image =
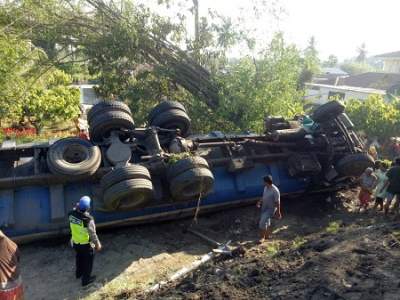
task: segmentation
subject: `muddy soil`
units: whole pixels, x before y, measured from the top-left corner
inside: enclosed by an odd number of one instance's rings
[[[354,205],[355,193],[350,191],[335,198],[329,198],[327,203],[312,201],[297,202],[286,209],[286,217],[279,222],[272,241],[259,245],[249,242],[241,242],[246,251],[244,255],[233,258],[222,258],[206,265],[178,284],[170,286],[157,294],[147,295],[143,294],[139,297],[150,299],[306,299],[314,300],[327,299],[367,300],[371,299],[396,300],[400,299],[400,223],[395,217],[385,218],[382,214],[371,211],[367,213],[357,213]],[[240,222],[241,236],[238,240],[244,241],[246,237],[253,237],[253,231],[250,224],[242,217]]]
[[[350,300],[379,299],[387,300],[400,299],[400,223],[375,212],[363,213],[354,212],[355,196],[354,190],[336,196],[326,195],[283,200],[284,218],[276,222],[273,240],[258,246],[256,242],[258,238],[257,225],[258,211],[254,206],[236,209],[200,217],[197,224],[187,220],[114,230],[99,233],[105,249],[95,257],[94,273],[99,277],[96,284],[82,289],[74,276],[73,266],[74,254],[65,240],[22,246],[22,266],[27,299],[286,299],[346,299]],[[189,226],[220,242],[232,241],[233,245],[242,247],[244,254],[234,257],[218,257],[181,281],[167,286],[159,292],[150,294],[143,292],[153,284],[166,279],[179,269],[188,265],[211,250],[211,246],[186,231]]]

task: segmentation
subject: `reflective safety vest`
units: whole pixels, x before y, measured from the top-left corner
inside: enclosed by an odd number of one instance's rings
[[[90,218],[89,218],[80,212],[74,211],[69,216],[70,227],[72,236],[72,239],[73,243],[78,244],[87,244],[91,241],[90,240],[88,229],[87,227],[90,220]]]

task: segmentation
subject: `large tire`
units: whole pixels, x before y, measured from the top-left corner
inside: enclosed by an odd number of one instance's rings
[[[358,177],[364,172],[366,168],[374,166],[374,159],[369,155],[365,153],[356,153],[347,155],[339,160],[335,165],[336,169],[341,176]]]
[[[50,171],[54,174],[66,176],[86,176],[93,175],[99,167],[101,163],[101,153],[99,148],[88,141],[78,138],[66,138],[57,141],[48,149],[47,158],[47,164]]]
[[[312,115],[312,118],[315,122],[320,123],[330,121],[338,116],[343,113],[345,108],[343,104],[337,101],[328,101],[330,102],[324,104],[320,106],[315,109]]]
[[[176,101],[164,101],[162,102],[152,109],[148,116],[148,120],[150,124],[156,116],[166,111],[176,109],[176,110],[180,110],[184,112],[186,112],[186,110],[184,106],[180,103]]]
[[[203,158],[199,156],[192,156],[194,157],[190,157],[182,159],[174,163],[169,166],[167,172],[167,176],[168,180],[171,180],[182,173],[188,170],[195,168],[209,168],[208,162]]]
[[[90,124],[94,117],[95,117],[107,111],[117,111],[124,112],[130,115],[131,115],[131,111],[128,105],[122,102],[118,101],[103,101],[96,104],[88,111],[87,116],[88,123]]]
[[[129,166],[120,167],[113,170],[103,176],[100,182],[104,191],[113,185],[125,180],[134,179],[144,179],[151,180],[150,174],[147,168],[143,166],[139,165],[127,165]]]
[[[205,196],[211,192],[213,188],[214,182],[214,178],[212,173],[209,169],[205,168],[195,168],[187,170],[171,180],[170,183],[170,191],[172,196],[174,200],[179,201],[186,201],[196,199]]]
[[[156,126],[161,128],[170,129],[179,129],[181,137],[186,137],[189,133],[190,123],[191,121],[185,111],[180,110],[176,109],[171,109],[173,110],[168,110],[161,113],[154,117],[154,119],[150,122],[150,126]]]
[[[113,111],[107,111],[94,117],[91,122],[89,130],[91,140],[95,142],[101,142],[105,138],[109,138],[111,131],[116,130],[134,130],[134,122],[131,116],[125,112]],[[121,137],[125,139],[130,135],[128,135]]]
[[[122,181],[110,187],[104,191],[103,199],[105,208],[111,211],[120,210],[131,210],[136,208],[143,207],[148,201],[152,199],[153,195],[153,186],[151,181],[147,179],[138,178]]]

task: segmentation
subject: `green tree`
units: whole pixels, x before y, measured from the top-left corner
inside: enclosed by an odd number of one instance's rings
[[[74,68],[65,68],[75,62],[75,58],[84,60],[91,75],[97,78],[99,85],[98,92],[105,97],[115,96],[129,103],[138,123],[145,122],[147,113],[154,104],[165,98],[184,102],[188,108],[195,131],[207,131],[214,128],[237,131],[247,129],[261,131],[265,113],[291,116],[302,111],[302,89],[298,84],[303,70],[314,73],[319,64],[314,39],[310,40],[310,46],[301,54],[294,46],[285,44],[282,34],[275,36],[269,45],[258,45],[257,50],[261,49],[260,54],[231,61],[227,58],[232,47],[245,43],[253,48],[255,40],[241,27],[241,23],[215,12],[199,17],[197,37],[193,38],[188,33],[184,16],[176,23],[167,18],[156,15],[151,10],[132,1],[123,1],[123,5],[117,1],[88,0],[83,2],[44,0],[39,2],[26,0],[5,13],[6,18],[0,12],[0,20],[8,19],[7,24],[13,19],[17,19],[10,28],[25,38],[33,41],[44,40],[57,44],[55,56],[51,52],[41,66],[55,66],[69,71]],[[32,122],[46,123],[45,119],[32,113],[41,110],[24,107]],[[13,10],[20,18],[11,17],[9,12]],[[185,50],[180,49],[171,42],[185,46]],[[170,5],[173,0],[159,1]],[[41,91],[53,89],[45,86]],[[189,5],[197,2],[188,1]]]
[[[80,100],[80,93],[78,89],[68,86],[71,82],[71,77],[60,70],[56,70],[47,74],[42,78],[40,83],[33,87],[29,95],[23,103],[21,103],[22,109],[22,116],[28,119],[28,120],[35,128],[38,134],[40,134],[44,126],[59,121],[66,121],[77,117],[80,112],[79,106]]]
[[[350,75],[354,75],[361,74],[367,72],[372,72],[376,70],[373,67],[366,63],[360,63],[352,61],[345,61],[344,63],[340,65],[341,69],[350,74]]]
[[[362,43],[360,47],[357,48],[358,54],[355,60],[358,63],[365,63],[366,61],[367,55],[366,44],[364,43]]]
[[[318,52],[316,48],[315,42],[315,38],[312,36],[309,41],[308,45],[304,51],[303,58],[303,68],[301,73],[299,77],[298,83],[300,88],[303,88],[305,83],[307,82],[311,82],[312,78],[314,75],[319,73],[320,71],[320,61],[318,57]]]
[[[323,61],[323,66],[326,67],[336,67],[338,64],[338,60],[337,56],[333,55],[332,53],[324,63]]]
[[[0,120],[8,120],[17,119],[21,112],[21,104],[29,93],[29,89],[32,82],[32,77],[36,70],[35,63],[45,56],[40,49],[33,47],[29,41],[20,39],[13,35],[4,33],[0,33]]]
[[[357,129],[364,131],[369,137],[377,137],[383,140],[386,140],[393,136],[397,136],[400,129],[400,112],[396,107],[396,103],[387,103],[380,95],[370,95],[365,101],[361,100],[349,100],[346,105],[346,112],[354,123]]]
[[[302,100],[303,92],[297,89],[297,83],[301,70],[301,59],[299,51],[292,45],[286,45],[282,34],[277,34],[272,40],[270,44],[259,59],[253,59],[249,57],[245,57],[229,67],[226,73],[221,74],[219,78],[222,88],[221,105],[217,112],[221,120],[218,126],[232,130],[240,131],[248,129],[261,132],[263,128],[263,122],[265,115],[281,115],[287,117],[291,117],[303,111],[302,106]]]

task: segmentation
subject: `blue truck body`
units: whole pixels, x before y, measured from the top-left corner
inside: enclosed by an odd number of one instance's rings
[[[183,203],[155,203],[151,206],[133,211],[117,212],[107,212],[96,209],[97,194],[96,193],[97,185],[89,181],[68,183],[64,185],[46,186],[26,186],[17,188],[13,190],[0,190],[0,226],[10,237],[33,238],[43,236],[58,235],[68,230],[67,216],[81,196],[90,195],[94,200],[94,208],[92,212],[99,227],[115,224],[142,223],[160,219],[176,218],[193,214],[198,204],[198,199]],[[223,166],[212,169],[215,179],[213,192],[200,200],[200,209],[216,210],[250,201],[261,196],[263,189],[262,177],[270,173],[283,194],[299,193],[305,191],[310,184],[309,178],[298,179],[290,177],[282,163],[274,164],[258,164],[253,168],[237,173],[229,173]]]
[[[91,211],[99,228],[151,222],[190,216],[197,212],[215,211],[230,207],[252,203],[262,195],[264,186],[262,178],[271,174],[282,195],[297,195],[309,192],[340,189],[351,183],[353,178],[375,163],[363,150],[363,145],[353,129],[354,125],[343,112],[344,107],[340,103],[329,102],[313,114],[313,119],[306,116],[292,123],[280,117],[266,118],[264,135],[249,134],[227,136],[221,133],[183,138],[179,133],[188,134],[189,119],[183,106],[175,102],[163,102],[150,113],[149,126],[145,128],[134,128],[129,109],[124,103],[99,103],[87,114],[91,128],[91,141],[73,138],[47,143],[15,146],[7,143],[0,148],[0,229],[16,240],[27,241],[69,233],[68,215],[82,196],[87,195],[93,199]],[[174,161],[174,155],[178,155],[178,161]]]

